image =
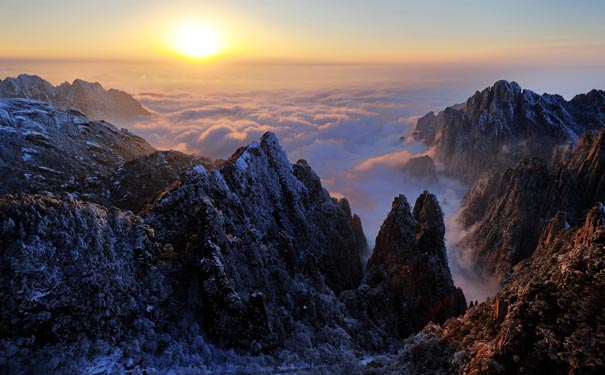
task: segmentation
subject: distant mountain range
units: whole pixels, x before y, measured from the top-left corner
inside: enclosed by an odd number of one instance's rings
[[[78,79],[71,84],[66,82],[58,86],[54,86],[44,79],[34,75],[22,74],[15,78],[10,77],[0,81],[0,98],[26,98],[45,102],[62,109],[76,109],[84,113],[90,118],[100,120],[116,120],[141,116],[149,116],[150,114],[139,102],[126,92],[114,89],[105,90],[101,84],[88,82]]]

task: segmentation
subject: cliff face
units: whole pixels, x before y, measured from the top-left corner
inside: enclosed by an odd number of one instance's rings
[[[71,84],[66,82],[56,87],[40,77],[22,74],[17,77],[10,77],[0,81],[0,98],[21,98],[42,101],[63,109],[75,108],[93,119],[115,120],[139,116],[147,116],[151,114],[130,95],[125,92],[114,89],[105,90],[99,83],[92,83],[77,79]]]
[[[440,323],[451,317],[463,313],[466,309],[466,303],[462,291],[454,286],[448,266],[444,241],[445,229],[442,212],[434,195],[424,192],[417,200],[412,213],[405,197],[401,195],[394,199],[391,211],[385,220],[376,239],[376,245],[368,264],[368,269],[363,283],[357,291],[346,296],[346,300],[350,309],[365,320],[372,321],[396,335],[404,337],[419,330],[431,321]]]
[[[602,353],[605,348],[605,302],[605,211],[600,203],[590,210],[584,222],[572,229],[564,220],[566,214],[558,214],[541,236],[540,244],[532,258],[524,261],[515,267],[512,275],[496,296],[472,308],[461,318],[449,320],[443,327],[431,326],[419,335],[407,340],[402,356],[397,359],[414,369],[413,373],[446,371],[450,373],[469,374],[507,374],[516,373],[539,374],[598,374],[605,371]]]
[[[450,107],[436,115],[431,112],[418,120],[414,134],[416,139],[428,145],[436,147],[436,156],[446,167],[446,172],[452,176],[468,182],[473,182],[484,172],[497,172],[514,166],[521,158],[536,157],[545,160],[550,160],[558,145],[573,144],[584,131],[602,128],[605,124],[605,92],[595,90],[568,101],[557,95],[539,95],[529,90],[523,90],[516,82],[498,81],[494,85],[474,94],[462,105]]]
[[[603,200],[603,175],[605,168],[605,130],[595,133],[588,132],[581,136],[575,149],[564,153],[557,167],[549,169],[544,163],[536,159],[524,159],[514,169],[510,169],[503,173],[494,173],[477,182],[463,200],[461,213],[459,219],[468,232],[459,245],[473,251],[476,268],[487,274],[504,278],[516,263],[531,256],[538,242],[541,232],[558,210],[566,213],[566,220],[573,224],[577,223],[593,203]]]

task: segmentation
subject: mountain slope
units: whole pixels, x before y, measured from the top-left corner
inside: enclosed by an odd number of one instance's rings
[[[410,374],[431,373],[480,374],[602,374],[605,370],[602,353],[605,348],[605,210],[599,203],[589,211],[584,222],[572,229],[565,223],[565,213],[558,214],[543,233],[539,244],[532,258],[521,262],[514,270],[512,276],[496,296],[472,308],[462,317],[450,320],[441,327],[432,325],[420,334],[409,339],[397,360],[384,366],[381,373],[398,373],[397,369],[406,368]]]
[[[3,182],[0,187],[0,194],[52,192],[56,193],[69,192],[81,198],[108,206],[114,205],[121,208],[135,211],[140,209],[171,184],[183,173],[194,165],[201,164],[211,167],[213,162],[206,158],[188,155],[173,151],[157,151],[143,139],[123,129],[119,130],[108,122],[90,120],[80,112],[73,110],[61,110],[46,103],[22,99],[0,99],[0,174]]]
[[[384,226],[386,232],[399,230],[416,233],[407,250],[405,262],[392,265],[399,270],[412,265],[405,285],[388,284],[397,278],[395,270],[383,283],[385,292],[414,304],[409,310],[393,309],[391,326],[407,328],[398,333],[371,316],[369,321],[349,304],[364,277],[360,259],[368,249],[359,216],[353,215],[346,199],[332,199],[310,167],[303,159],[291,165],[273,133],[266,133],[262,139],[236,151],[230,159],[207,168],[183,154],[167,152],[145,154],[116,166],[85,160],[89,168],[105,171],[98,177],[114,184],[123,193],[134,193],[138,184],[142,191],[124,201],[143,202],[152,194],[145,184],[168,183],[177,167],[190,169],[145,206],[141,216],[79,200],[95,197],[94,188],[82,194],[4,195],[0,199],[0,264],[3,280],[0,298],[6,308],[0,314],[0,370],[11,373],[139,373],[177,369],[185,373],[204,371],[233,371],[233,363],[242,363],[242,372],[275,371],[276,366],[292,366],[311,373],[307,364],[320,362],[320,370],[349,372],[360,367],[360,354],[369,351],[396,351],[401,338],[420,329],[431,320],[440,321],[464,309],[463,296],[453,287],[443,247],[443,217],[434,196],[424,193],[413,213],[396,210]],[[45,154],[64,143],[68,162],[86,145],[89,133],[95,135],[97,148],[110,143],[132,142],[147,151],[146,143],[126,133],[113,133],[107,123],[91,122],[72,111],[62,111],[41,102],[16,99],[2,101],[4,122],[12,147],[23,147],[23,132],[35,127],[48,141],[39,150],[38,168],[46,161],[62,166],[61,162]],[[447,303],[449,292],[459,293],[456,307]],[[78,125],[93,129],[78,133]]]

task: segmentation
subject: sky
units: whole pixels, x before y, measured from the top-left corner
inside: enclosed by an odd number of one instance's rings
[[[593,65],[605,60],[605,21],[605,2],[596,0],[522,0],[502,1],[462,0],[458,1],[352,0],[285,0],[279,1],[253,0],[196,1],[88,0],[1,0],[0,27],[0,57],[8,58],[163,59],[177,57],[173,33],[184,25],[193,24],[212,29],[220,41],[220,51],[215,58],[240,61],[287,62],[392,63],[411,62],[432,63],[484,61],[515,64]]]

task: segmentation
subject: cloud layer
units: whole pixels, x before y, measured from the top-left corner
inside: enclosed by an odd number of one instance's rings
[[[322,179],[324,186],[335,196],[345,196],[350,200],[352,208],[361,216],[366,234],[371,246],[385,216],[389,212],[393,197],[403,192],[412,204],[420,193],[426,189],[436,194],[448,219],[457,211],[465,187],[450,179],[440,176],[437,182],[415,178],[405,173],[402,166],[412,157],[431,153],[423,145],[405,140],[420,114],[429,109],[438,108],[442,104],[435,101],[435,96],[409,90],[352,88],[344,89],[252,91],[226,94],[218,93],[197,97],[185,94],[167,95],[149,93],[139,94],[137,99],[154,112],[153,118],[129,125],[135,132],[143,136],[158,148],[167,148],[219,158],[226,158],[237,148],[257,140],[268,130],[277,135],[292,161],[305,158]],[[448,225],[448,237],[457,237],[455,225]],[[461,279],[455,281],[469,288],[473,284]],[[481,292],[471,291],[471,298],[478,299]],[[451,261],[458,258],[450,255]]]

